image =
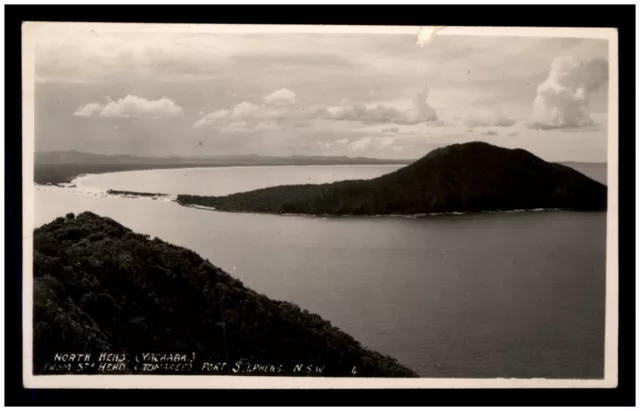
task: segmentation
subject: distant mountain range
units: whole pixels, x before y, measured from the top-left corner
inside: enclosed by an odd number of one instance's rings
[[[144,157],[121,154],[117,155],[104,155],[71,150],[65,151],[35,152],[35,172],[34,179],[37,184],[54,184],[69,183],[76,177],[83,174],[93,174],[123,171],[176,168],[199,167],[258,166],[305,165],[348,165],[411,164],[417,160],[407,159],[384,159],[360,157],[334,156],[309,156],[299,155],[285,156],[231,155],[188,157],[173,156],[169,157]],[[580,165],[581,167],[602,166],[603,163],[589,163],[565,162],[573,166]]]
[[[227,155],[188,157],[176,156],[164,157],[143,157],[127,155],[102,155],[71,150],[67,151],[35,152],[35,164],[141,164],[175,164],[180,165],[187,164],[191,165],[196,164],[208,165],[227,164],[231,163],[236,164],[307,164],[408,164],[414,160],[379,159],[375,158],[339,156],[306,156],[302,155],[282,156],[236,155]]]
[[[52,152],[35,152],[35,169],[34,179],[37,184],[56,184],[69,183],[76,177],[83,174],[93,174],[136,170],[199,167],[259,166],[308,165],[368,165],[391,164],[409,164],[411,160],[376,159],[360,157],[328,156],[305,156],[297,155],[286,157],[274,157],[254,155],[238,155],[187,157],[142,157],[127,155],[103,155],[73,151],[56,151]]]
[[[179,195],[176,200],[183,205],[196,205],[209,207],[224,211],[238,211],[324,215],[376,215],[547,209],[594,210],[606,210],[607,196],[606,186],[565,165],[547,162],[522,149],[506,149],[482,142],[471,142],[463,144],[456,144],[434,150],[415,162],[388,174],[369,180],[354,180],[316,185],[311,184],[280,186],[217,197],[211,196]]]
[[[141,165],[150,164],[154,165],[159,164],[209,164],[213,165],[233,163],[260,164],[290,164],[310,163],[337,164],[411,164],[417,159],[386,159],[362,157],[336,156],[312,156],[302,155],[280,156],[264,156],[252,154],[244,155],[225,155],[190,157],[186,156],[151,157],[135,156],[123,154],[107,155],[89,153],[73,150],[66,151],[35,152],[35,164],[51,165],[56,164],[137,164]],[[591,162],[561,161],[557,163],[575,166],[600,166],[607,163],[603,162]]]

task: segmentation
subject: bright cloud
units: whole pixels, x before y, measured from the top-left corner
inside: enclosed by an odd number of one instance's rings
[[[108,98],[109,102],[105,105],[98,103],[90,103],[77,109],[73,114],[77,116],[90,117],[96,116],[103,117],[136,118],[149,118],[153,119],[175,117],[183,114],[183,109],[167,98],[163,97],[157,100],[150,100],[132,95],[128,95],[121,99],[114,101]]]
[[[226,115],[225,116],[238,119],[241,118],[264,117],[268,117],[268,111],[257,105],[249,102],[243,101],[235,106],[231,111],[226,110],[222,113]]]
[[[344,145],[348,143],[349,141],[349,139],[343,138],[342,139],[338,139],[332,142],[332,145]]]
[[[183,114],[183,109],[177,105],[171,100],[165,97],[155,100],[149,100],[132,95],[127,95],[126,97],[109,103],[104,107],[100,114],[101,117],[116,117],[129,118],[133,117],[140,118],[154,118],[175,117]]]
[[[599,58],[581,60],[571,57],[564,57],[553,60],[547,79],[537,88],[537,95],[533,104],[533,115],[531,127],[543,129],[584,127],[595,125],[588,111],[588,104],[589,96],[608,81],[608,64],[606,60]]]
[[[87,117],[91,117],[100,113],[104,107],[101,103],[90,103],[78,108],[73,114],[74,116]]]
[[[412,118],[414,124],[417,123],[430,121],[434,121],[439,120],[435,110],[427,103],[428,94],[428,90],[426,87],[414,97],[413,101],[413,105],[414,109],[411,115],[411,120]]]
[[[288,113],[283,109],[266,106],[260,106],[247,101],[243,101],[235,106],[231,109],[218,110],[205,115],[193,124],[193,128],[222,127],[227,127],[231,124],[240,120],[244,121],[250,127],[273,128],[275,120],[284,116]]]
[[[306,118],[310,118],[314,114],[309,112],[296,113],[294,110],[287,106],[295,103],[296,97],[295,93],[287,89],[280,89],[266,96],[262,99],[264,103],[259,105],[248,101],[243,101],[234,106],[230,109],[221,109],[201,116],[201,118],[193,124],[193,128],[224,127],[228,127],[233,123],[239,121],[244,121],[246,127],[252,129],[260,129],[264,130],[278,128],[276,121],[281,120]]]
[[[288,89],[284,88],[267,95],[264,99],[265,103],[272,105],[288,105],[296,103],[296,94],[292,91]]]
[[[411,125],[436,121],[438,117],[435,110],[427,103],[427,89],[425,88],[414,97],[412,109],[402,110],[382,104],[371,106],[363,104],[343,105],[334,107],[319,105],[304,107],[295,106],[295,93],[287,89],[282,89],[272,93],[263,98],[265,104],[259,105],[246,101],[240,103],[230,109],[217,110],[201,117],[192,127],[196,128],[217,127],[227,127],[232,121],[242,120],[247,121],[250,126],[256,127],[264,121],[268,120],[273,122],[284,123],[299,127],[306,126],[302,121],[318,120],[351,121],[372,124],[378,123],[385,124],[393,123],[407,125]]]
[[[331,112],[330,118],[334,120],[340,120],[359,121],[365,123],[384,123],[407,124],[415,124],[439,120],[436,111],[427,103],[428,91],[426,87],[413,98],[413,109],[406,111],[402,111],[396,108],[387,106],[380,104],[373,107],[368,107],[362,104],[355,104],[351,106],[339,108]]]
[[[437,145],[476,139],[514,147],[533,148],[556,159],[606,159],[607,121],[606,60],[611,46],[605,39],[551,38],[512,36],[449,36],[439,32],[433,42],[429,31],[419,38],[421,47],[416,44],[416,32],[405,35],[348,35],[297,33],[268,34],[195,32],[192,28],[172,33],[144,27],[111,31],[106,25],[52,25],[38,34],[35,67],[38,106],[37,143],[39,151],[72,149],[137,154],[183,154],[254,153],[280,155],[302,152],[312,155],[320,150],[331,155],[415,157]],[[95,117],[127,118],[173,118],[177,121],[96,121]],[[111,94],[115,100],[83,98],[87,95],[105,96]],[[433,87],[427,91],[423,86],[426,82]],[[558,55],[572,57],[554,60]],[[214,132],[199,130],[210,127]]]

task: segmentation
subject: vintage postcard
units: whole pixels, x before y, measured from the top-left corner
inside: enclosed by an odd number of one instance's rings
[[[36,388],[603,388],[617,385],[618,287],[617,223],[617,32],[613,29],[452,27],[278,26],[27,22],[23,25],[24,193],[24,386]]]

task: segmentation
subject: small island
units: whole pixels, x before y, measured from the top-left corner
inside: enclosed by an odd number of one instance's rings
[[[605,211],[607,204],[607,187],[564,165],[547,162],[523,149],[508,149],[481,142],[460,143],[434,150],[415,162],[383,176],[369,180],[351,180],[325,184],[286,185],[221,196],[178,195],[177,202],[182,205],[207,207],[220,211],[240,211],[264,213],[322,215],[410,215],[434,213],[500,211],[542,209],[555,209],[589,211]]]
[[[147,373],[162,374],[206,374],[347,377],[418,377],[416,373],[390,357],[368,349],[350,336],[319,316],[288,302],[273,300],[244,286],[242,282],[188,249],[169,244],[159,239],[136,233],[111,219],[85,211],[77,216],[70,213],[34,230],[33,300],[34,374],[59,373],[99,374],[107,371],[125,374]],[[147,363],[149,370],[134,361],[121,362],[132,357]]]
[[[127,191],[108,189],[106,194],[113,195],[121,196],[136,197],[151,197],[155,198],[160,197],[167,197],[168,195],[169,194],[159,193],[138,192],[132,191]]]

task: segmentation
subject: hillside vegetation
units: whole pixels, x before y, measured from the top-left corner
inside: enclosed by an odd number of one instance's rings
[[[294,364],[313,364],[324,367],[323,376],[348,376],[355,366],[359,376],[415,377],[415,373],[389,357],[370,350],[319,316],[308,312],[291,303],[273,300],[246,287],[239,281],[190,250],[169,244],[159,239],[136,233],[111,219],[85,212],[77,216],[70,214],[34,230],[34,373],[43,373],[45,365],[58,353],[90,353],[96,356],[102,352],[133,354],[141,353],[196,353],[196,365],[191,372],[200,373],[202,363],[246,361],[250,363],[283,365],[282,375],[290,374]]]
[[[416,162],[385,175],[369,180],[353,180],[324,184],[290,185],[273,187],[219,197],[211,196],[179,195],[176,200],[181,204],[206,206],[225,211],[240,211],[326,215],[370,215],[494,211],[531,209],[606,210],[607,191],[606,187],[569,167],[555,163],[549,163],[522,149],[507,149],[480,142],[461,143],[434,150]]]

